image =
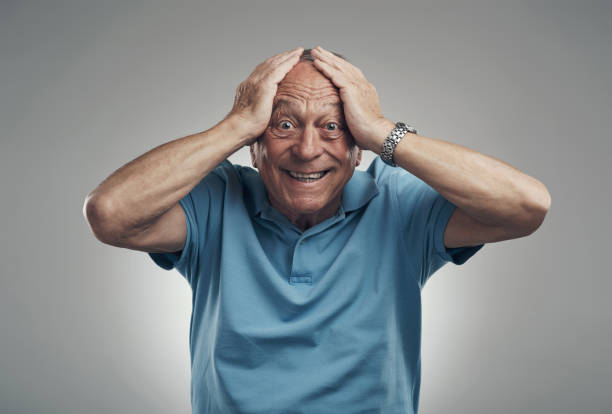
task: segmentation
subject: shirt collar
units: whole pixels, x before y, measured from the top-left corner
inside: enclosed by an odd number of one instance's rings
[[[345,212],[353,211],[359,209],[367,204],[372,198],[378,194],[379,190],[374,178],[367,172],[358,170],[355,170],[351,178],[343,189],[342,200],[341,204]]]
[[[378,187],[374,179],[368,172],[355,170],[352,176],[343,189],[341,205],[342,209],[345,213],[359,209],[367,204],[379,191]],[[246,197],[249,209],[254,215],[260,215],[262,211],[270,206],[265,186],[258,171],[250,167],[242,167],[240,170],[240,175],[245,185],[245,192],[247,192],[249,197]]]

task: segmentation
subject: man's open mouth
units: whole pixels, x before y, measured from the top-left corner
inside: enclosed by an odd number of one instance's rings
[[[287,174],[298,181],[307,183],[314,182],[319,180],[326,175],[329,170],[319,171],[320,172],[307,173],[285,170]]]

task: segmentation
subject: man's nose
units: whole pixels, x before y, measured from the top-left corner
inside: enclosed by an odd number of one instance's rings
[[[305,126],[297,141],[293,147],[294,154],[299,158],[307,161],[318,157],[323,153],[323,149],[321,139],[315,127],[311,126]]]

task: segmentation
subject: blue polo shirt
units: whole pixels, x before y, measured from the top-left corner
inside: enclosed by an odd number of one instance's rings
[[[188,221],[186,243],[181,253],[149,253],[153,260],[164,269],[176,268],[188,281],[192,289],[192,312],[190,330],[190,345],[192,376],[191,394],[193,413],[255,413],[259,414],[314,413],[417,413],[420,383],[421,290],[428,278],[448,261],[461,265],[484,245],[446,249],[443,244],[444,229],[455,206],[421,180],[401,168],[388,166],[377,157],[365,172],[356,170],[343,190],[341,206],[335,215],[303,232],[269,204],[263,182],[256,170],[224,161],[180,200]]]

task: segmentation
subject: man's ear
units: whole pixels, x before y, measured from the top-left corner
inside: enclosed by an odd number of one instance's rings
[[[356,160],[356,162],[355,166],[359,166],[361,162],[362,156],[362,150],[363,149],[359,148]]]

